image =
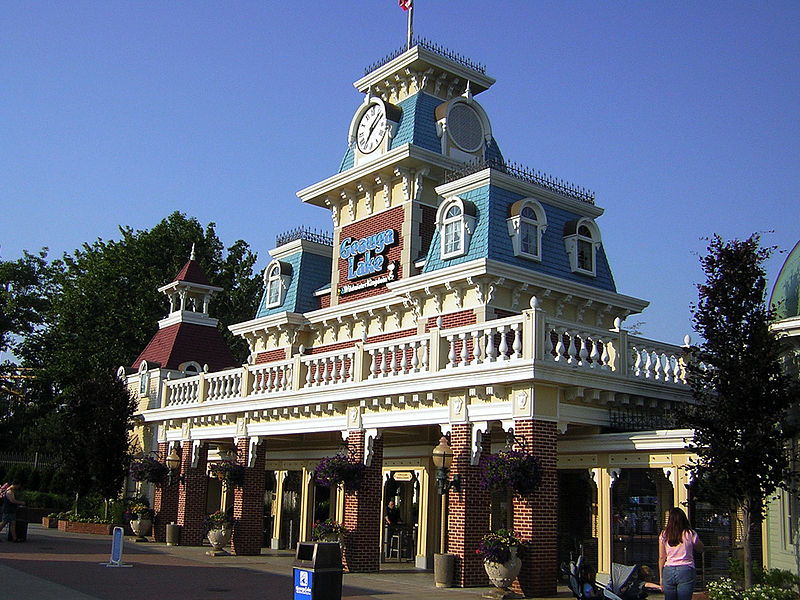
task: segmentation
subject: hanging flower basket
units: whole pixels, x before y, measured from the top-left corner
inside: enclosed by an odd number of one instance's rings
[[[314,472],[314,478],[316,483],[324,487],[334,487],[342,482],[345,491],[350,492],[356,491],[360,488],[363,478],[365,469],[365,465],[359,461],[352,460],[343,453],[338,453],[332,456],[323,458],[316,466]]]
[[[224,460],[219,462],[211,464],[209,468],[210,474],[222,480],[224,484],[238,487],[243,484],[244,476],[244,467],[231,460]]]
[[[515,495],[522,496],[530,495],[540,486],[542,478],[541,465],[537,458],[527,453],[511,450],[505,450],[483,457],[480,463],[482,476],[480,485],[482,489],[486,489],[494,491],[511,490]]]
[[[156,484],[162,484],[169,471],[168,467],[153,456],[148,455],[132,460],[130,467],[130,475],[133,480],[137,482],[150,482]]]

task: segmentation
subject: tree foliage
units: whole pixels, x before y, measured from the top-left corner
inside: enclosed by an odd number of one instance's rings
[[[755,234],[745,240],[724,241],[717,235],[710,240],[706,255],[699,259],[707,281],[698,285],[699,299],[693,310],[693,323],[703,342],[695,348],[688,369],[695,404],[687,409],[686,421],[696,431],[692,447],[699,458],[693,468],[695,478],[702,482],[705,495],[717,501],[726,500],[744,515],[745,556],[752,574],[752,562],[749,547],[749,523],[761,520],[766,499],[780,487],[789,485],[791,476],[791,458],[787,450],[787,436],[780,426],[795,398],[791,380],[784,371],[782,359],[783,345],[770,328],[772,315],[765,302],[766,279],[763,265],[774,249],[760,247],[760,236]]]
[[[245,342],[229,334],[228,325],[253,318],[261,290],[261,278],[252,272],[257,257],[242,239],[226,249],[217,236],[213,222],[204,227],[196,220],[176,211],[147,231],[121,227],[119,240],[98,239],[48,264],[44,250],[38,257],[26,253],[20,261],[0,261],[0,348],[12,347],[22,366],[27,378],[14,380],[14,395],[0,395],[0,447],[55,453],[74,475],[75,492],[100,491],[106,498],[117,494],[129,462],[128,448],[131,411],[129,399],[112,376],[120,365],[130,366],[158,329],[158,320],[168,314],[168,301],[158,288],[174,280],[195,247],[195,257],[211,283],[224,289],[212,298],[210,311],[238,360],[245,360],[248,350]]]

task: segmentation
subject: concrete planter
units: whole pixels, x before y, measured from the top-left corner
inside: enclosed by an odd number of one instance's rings
[[[445,553],[447,554],[434,554],[434,577],[436,587],[441,588],[452,587],[454,578],[455,564],[456,554]]]

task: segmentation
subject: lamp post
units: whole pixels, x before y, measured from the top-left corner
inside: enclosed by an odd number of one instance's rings
[[[460,475],[457,474],[452,480],[448,480],[448,473],[452,463],[453,453],[446,436],[442,436],[438,444],[432,451],[433,464],[437,467],[436,479],[437,485],[437,491],[441,498],[441,522],[440,553],[444,554],[446,549],[447,525],[447,499],[445,495],[452,488],[460,492]]]
[[[172,486],[173,482],[173,476],[180,466],[181,460],[181,456],[177,453],[177,449],[173,446],[172,450],[167,457],[165,461],[168,469],[168,485]],[[182,481],[182,476],[178,476],[178,481]]]

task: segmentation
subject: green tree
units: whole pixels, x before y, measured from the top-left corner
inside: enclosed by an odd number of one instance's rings
[[[765,302],[766,279],[763,265],[774,249],[760,247],[760,235],[755,234],[745,240],[724,241],[717,235],[710,240],[706,255],[699,259],[707,281],[698,285],[699,299],[693,310],[694,327],[703,340],[694,350],[689,366],[689,376],[695,403],[686,410],[686,423],[696,431],[691,447],[699,458],[691,468],[702,485],[703,494],[713,500],[727,501],[742,519],[746,588],[752,585],[751,525],[762,520],[766,499],[779,488],[790,485],[792,474],[786,434],[780,426],[795,398],[792,381],[784,372],[782,361],[783,344],[770,329],[772,314]]]
[[[119,495],[132,455],[130,433],[133,427],[133,416],[137,404],[122,380],[108,373],[82,380],[66,388],[60,396],[63,401],[58,419],[54,420],[53,433],[63,440],[68,440],[60,453],[60,462],[76,494],[83,495],[91,491],[99,493],[105,499],[114,498]]]
[[[257,257],[241,239],[226,250],[216,234],[213,222],[204,227],[196,220],[176,211],[147,231],[120,227],[120,240],[96,240],[49,264],[40,263],[42,276],[37,286],[32,284],[32,297],[44,296],[47,302],[28,318],[20,318],[11,333],[21,336],[14,350],[35,378],[18,385],[23,401],[15,404],[14,419],[4,422],[0,414],[0,445],[55,453],[67,465],[69,474],[93,448],[102,453],[106,446],[120,448],[128,443],[129,413],[122,409],[125,401],[106,380],[121,365],[130,366],[155,333],[158,321],[168,313],[167,299],[157,288],[171,282],[186,262],[194,245],[195,256],[212,284],[224,289],[215,296],[211,309],[238,360],[246,359],[247,347],[242,340],[234,340],[226,326],[254,317],[261,288],[260,277],[252,271]],[[116,458],[108,464],[94,457],[81,470],[90,474],[89,480],[75,474],[73,484],[77,492],[101,491],[106,498],[119,482],[121,450],[115,452]],[[81,439],[93,440],[88,447]],[[101,405],[114,401],[106,410]]]

